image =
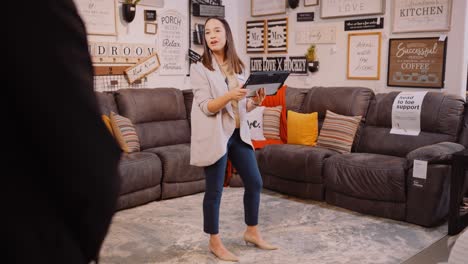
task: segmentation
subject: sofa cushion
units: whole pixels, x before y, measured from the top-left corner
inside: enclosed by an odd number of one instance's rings
[[[102,116],[101,114],[101,117],[106,127],[111,135],[114,136],[114,134],[110,118],[108,115],[103,114]]]
[[[279,124],[280,126],[279,131],[279,135],[280,139],[284,142],[287,142],[287,130],[286,97],[286,92],[288,89],[287,85],[283,85],[278,91],[275,95],[267,96],[265,98],[261,105],[267,107],[269,107],[282,106],[281,111],[280,121]],[[265,135],[265,131],[264,129],[264,133]]]
[[[280,140],[281,113],[283,108],[280,104],[279,106],[271,107],[265,107],[264,111],[263,112],[263,133],[266,139],[275,139]]]
[[[303,113],[298,113],[292,110],[288,110],[287,129],[287,133],[288,137],[287,142],[289,144],[295,144],[302,145],[315,146],[318,134],[318,120],[317,113],[311,113],[307,114]]]
[[[140,140],[141,148],[144,149],[161,146],[186,143],[190,143],[190,127],[187,115],[184,96],[181,90],[173,88],[156,88],[152,89],[122,89],[116,92],[116,101],[121,114],[129,118],[135,126]]]
[[[318,112],[318,117],[320,121],[326,117],[326,111],[329,110],[340,115],[353,116],[362,116],[362,119],[365,120],[369,104],[374,95],[373,91],[371,89],[362,87],[312,87],[304,99],[301,112],[307,113]]]
[[[122,154],[118,170],[121,180],[120,194],[125,194],[141,190],[159,185],[161,183],[162,173],[162,164],[160,159],[153,153],[135,152],[136,153]]]
[[[297,112],[301,112],[303,102],[306,95],[310,89],[308,88],[297,88],[289,87],[286,91],[286,110],[291,110]]]
[[[361,116],[346,116],[337,114],[331,111],[327,110],[325,119],[321,128],[319,136],[317,142],[317,146],[326,148],[337,151],[341,153],[350,153],[354,140],[356,132],[360,124],[361,120]]]
[[[369,200],[399,202],[406,202],[405,188],[406,184],[406,171],[409,167],[406,159],[397,157],[365,153],[349,153],[347,154],[335,155],[325,161],[324,172],[325,183],[326,189],[349,196]]]
[[[468,148],[468,100],[466,104],[465,102],[464,116],[463,123],[461,131],[459,138],[459,143],[463,145],[464,145],[465,148]]]
[[[252,141],[253,140],[267,140],[264,136],[263,128],[264,124],[263,119],[264,121],[263,115],[265,107],[261,106],[260,106],[253,109],[247,113],[247,121],[249,128]]]
[[[162,182],[174,183],[183,182],[187,182],[201,180],[205,178],[203,168],[190,165],[189,163],[190,159],[190,144],[180,144],[176,145],[166,146],[161,147],[151,148],[144,151],[154,153],[158,155],[162,162],[164,174],[163,177]]]
[[[119,113],[114,97],[114,93],[110,92],[95,92],[100,110],[101,113],[105,115],[109,115],[111,111],[112,112]]]
[[[271,145],[265,146],[259,154],[258,159],[258,165],[263,174],[264,173],[285,179],[301,182],[322,183],[322,171],[324,160],[329,157],[338,153],[338,152],[322,148],[308,146],[287,144],[281,145]]]
[[[370,105],[367,120],[361,134],[361,138],[356,149],[359,152],[363,152],[405,157],[410,151],[423,146],[434,144],[445,141],[450,142],[456,142],[462,123],[463,105],[463,101],[461,97],[434,92],[428,92],[425,96],[421,108],[421,133],[417,136],[411,136],[394,134],[390,134],[392,123],[391,119],[393,102],[398,93],[397,91],[384,94],[377,94],[375,98]]]
[[[122,150],[127,153],[136,152],[140,151],[140,145],[138,136],[136,132],[135,128],[132,123],[131,120],[123,116],[110,112],[110,121],[112,128],[113,134],[115,138],[119,144]]]

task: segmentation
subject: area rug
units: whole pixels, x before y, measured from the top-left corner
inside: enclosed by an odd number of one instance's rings
[[[240,257],[240,263],[271,264],[293,264],[382,263],[389,264],[402,262],[443,237],[447,230],[446,224],[435,228],[426,228],[402,222],[365,215],[328,205],[326,203],[299,199],[265,190],[261,197],[259,227],[265,239],[275,245],[279,246],[280,250],[266,251],[245,244],[241,238],[245,228],[243,208],[243,188],[224,188],[220,217],[220,234],[226,247]],[[203,193],[156,202],[119,212],[115,216],[101,251],[101,264],[143,264],[156,263],[171,264],[224,263],[215,258],[208,250],[208,236],[202,230],[202,207]]]

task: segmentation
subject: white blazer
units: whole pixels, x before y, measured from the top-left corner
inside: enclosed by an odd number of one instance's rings
[[[213,63],[214,71],[209,71],[200,61],[198,63],[191,65],[190,74],[191,86],[194,96],[191,113],[191,149],[190,164],[196,166],[202,167],[212,165],[222,157],[227,151],[227,144],[235,129],[235,122],[234,115],[231,103],[229,103],[222,109],[215,113],[210,112],[207,106],[209,101],[225,94],[229,89],[224,77],[217,63]],[[238,102],[240,125],[240,135],[243,141],[248,144],[253,148],[250,135],[250,131],[246,119],[247,107],[246,109],[247,100],[244,98]],[[244,83],[245,79],[242,75],[238,75],[239,82]]]

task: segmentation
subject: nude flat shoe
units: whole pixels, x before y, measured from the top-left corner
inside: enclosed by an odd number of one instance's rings
[[[228,253],[224,254],[219,254],[215,253],[215,252],[210,246],[209,248],[210,252],[214,255],[219,259],[224,261],[239,262],[239,258],[235,255],[228,251]]]
[[[244,234],[244,240],[247,246],[250,243],[261,249],[268,250],[275,250],[279,248],[275,246],[274,246],[263,240],[264,241],[258,241],[254,238]]]

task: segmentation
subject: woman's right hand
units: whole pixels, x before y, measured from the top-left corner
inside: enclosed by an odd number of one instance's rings
[[[244,88],[241,85],[233,89],[230,89],[228,93],[231,100],[236,100],[238,101],[246,97],[248,90]]]

